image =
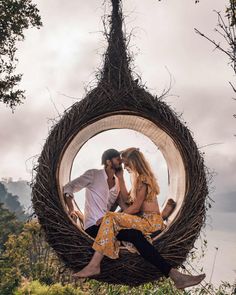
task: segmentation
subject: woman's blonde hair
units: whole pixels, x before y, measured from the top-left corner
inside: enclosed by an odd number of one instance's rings
[[[131,147],[121,152],[121,157],[126,159],[130,168],[132,171],[132,175],[133,181],[132,185],[131,194],[132,195],[136,194],[137,188],[138,190],[139,180],[138,182],[139,177],[145,177],[147,181],[147,182],[150,186],[149,190],[152,192],[152,195],[157,195],[160,193],[160,189],[154,174],[148,162],[145,158],[142,152],[137,148]]]

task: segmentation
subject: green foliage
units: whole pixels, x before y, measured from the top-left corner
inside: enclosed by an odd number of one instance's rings
[[[203,295],[207,294],[222,295],[231,295],[235,294],[233,286],[228,283],[224,283],[216,290],[212,285],[208,285],[204,287],[200,287],[188,290],[189,291],[180,291],[175,289],[169,279],[165,279],[157,283],[150,283],[143,285],[139,287],[133,288],[127,286],[115,285],[111,285],[102,283],[92,280],[82,283],[79,287],[71,284],[64,286],[60,283],[54,284],[50,286],[42,284],[38,281],[31,281],[33,282],[26,281],[16,290],[14,291],[13,295],[65,295],[81,295],[79,294],[88,295],[93,295],[97,294],[102,295],[165,295]]]
[[[13,267],[8,259],[2,255],[1,254],[0,261],[0,279],[1,277],[0,284],[0,294],[3,295],[8,295],[13,293],[13,290],[18,287],[19,284],[21,279],[20,274],[17,267]]]
[[[15,88],[21,80],[22,74],[14,74],[15,68],[16,70],[17,59],[15,56],[16,50],[17,52],[16,42],[24,40],[24,30],[30,27],[34,27],[39,28],[42,26],[41,19],[38,13],[39,12],[35,4],[32,4],[32,0],[1,0],[0,3],[0,101],[8,105],[13,109],[17,105],[23,101],[24,97],[24,91]]]
[[[153,294],[158,295],[167,295],[172,294],[179,295],[184,293],[179,291],[173,286],[173,285],[169,279],[164,279],[163,277],[163,279],[157,282],[149,283],[142,285],[138,287],[132,287],[120,285],[111,285],[103,283],[98,282],[93,280],[89,282],[89,294],[114,295],[120,295],[124,294],[131,295],[137,294],[138,295],[149,295]]]
[[[23,227],[23,223],[17,220],[15,215],[4,208],[0,202],[0,279],[1,277],[0,284],[0,295],[7,295],[12,294],[13,290],[18,286],[20,280],[20,276],[17,268],[13,268],[9,260],[4,254],[5,244],[11,234],[17,235],[21,232]]]
[[[71,285],[63,286],[59,283],[49,286],[44,284],[40,284],[40,282],[38,281],[35,281],[28,283],[17,289],[13,294],[16,295],[28,295],[26,294],[33,295],[79,295],[86,294],[80,290],[81,289],[76,288]]]
[[[23,230],[19,236],[11,235],[8,240],[6,244],[6,250],[4,254],[7,259],[11,261],[12,266],[18,267],[20,272],[22,276],[27,278],[38,279],[43,282],[50,283],[54,282],[58,274],[56,270],[60,267],[59,262],[53,252],[49,246],[45,241],[44,235],[40,229],[40,227],[37,221],[34,220],[30,222],[25,224]]]
[[[10,234],[14,234],[18,235],[21,231],[23,227],[23,223],[17,220],[15,214],[12,213],[8,210],[4,208],[3,209],[3,204],[0,203],[0,254],[1,256],[1,252],[5,249],[5,246],[4,245],[8,238]]]
[[[31,222],[25,223],[22,232],[19,234],[12,234],[8,236],[8,240],[5,244],[5,250],[1,256],[2,262],[1,269],[2,273],[0,274],[2,279],[0,285],[0,290],[3,289],[12,284],[17,286],[23,278],[30,280],[38,280],[49,285],[58,282],[68,282],[69,276],[68,271],[64,273],[61,273],[62,264],[57,258],[53,251],[46,242],[45,238],[40,226],[36,220],[32,220]]]

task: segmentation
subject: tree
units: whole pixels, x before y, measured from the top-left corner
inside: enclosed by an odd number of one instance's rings
[[[4,208],[2,203],[0,203],[0,255],[5,249],[5,244],[10,234],[14,234],[18,235],[21,231],[23,227],[23,223],[17,220],[15,215],[8,210]]]
[[[227,7],[226,5],[225,16],[224,14],[223,16],[221,12],[215,11],[217,15],[218,21],[216,29],[215,27],[215,32],[217,32],[219,37],[221,38],[220,41],[214,41],[216,40],[210,38],[195,28],[195,32],[197,33],[206,39],[214,45],[216,49],[220,50],[222,52],[228,56],[229,60],[229,64],[232,68],[235,74],[236,74],[236,0],[229,0]],[[236,89],[234,85],[230,82],[229,82],[234,92],[236,93]]]
[[[31,0],[1,0],[0,3],[0,101],[7,105],[9,105],[12,110],[25,99],[24,91],[17,89],[17,87],[22,78],[22,74],[14,74],[18,60],[15,55],[17,50],[16,42],[24,40],[24,30],[33,27],[40,28],[42,25],[41,18],[38,13],[40,13],[36,6]]]
[[[13,268],[17,268],[20,275],[28,279],[39,280],[42,282],[49,284],[59,281],[68,281],[68,272],[63,273],[65,274],[60,273],[63,266],[53,251],[45,240],[45,236],[38,222],[34,219],[29,222],[25,223],[22,232],[19,234],[15,234],[9,235],[7,242],[5,244],[5,249],[3,257],[10,262],[10,264]]]
[[[2,203],[4,207],[15,214],[17,219],[23,221],[24,221],[29,217],[28,215],[24,213],[24,209],[20,202],[19,201],[19,197],[8,192],[4,185],[0,181],[0,203]]]
[[[6,250],[5,244],[8,239],[8,237],[12,234],[18,235],[22,230],[23,226],[23,223],[17,220],[15,215],[7,210],[8,209],[3,208],[2,204],[0,202],[0,279],[0,291],[1,295],[10,294],[12,294],[12,290],[17,286],[19,282],[16,269],[13,269],[10,264],[8,259],[5,259],[4,255],[4,251]]]

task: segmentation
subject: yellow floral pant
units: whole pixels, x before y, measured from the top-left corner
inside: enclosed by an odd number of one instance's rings
[[[140,216],[123,213],[115,212],[108,212],[103,218],[102,222],[99,229],[97,236],[93,245],[93,249],[113,259],[119,258],[119,247],[120,243],[116,238],[116,236],[120,230],[125,229],[136,229],[140,231],[144,234],[149,234],[158,230],[162,230],[164,228],[164,224],[161,215],[154,213],[144,213]]]

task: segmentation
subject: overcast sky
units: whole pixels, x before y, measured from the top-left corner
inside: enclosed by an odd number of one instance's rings
[[[130,49],[135,56],[134,70],[142,76],[142,80],[153,94],[161,94],[164,88],[168,87],[171,73],[172,79],[171,95],[165,99],[182,117],[192,132],[197,144],[205,154],[205,161],[210,170],[216,171],[212,187],[216,187],[210,195],[216,202],[208,220],[207,231],[209,242],[207,260],[204,265],[208,272],[208,279],[212,268],[215,246],[219,247],[215,270],[212,279],[214,283],[224,279],[234,282],[236,265],[236,236],[235,232],[236,220],[236,171],[236,137],[236,122],[232,115],[236,112],[236,102],[232,99],[233,93],[227,81],[234,81],[233,71],[227,66],[228,60],[223,54],[213,49],[212,45],[194,32],[195,27],[214,38],[219,38],[214,32],[214,27],[217,21],[213,9],[224,11],[223,0],[205,0],[196,5],[193,0],[170,1],[144,0],[124,0],[127,32],[133,31]],[[13,114],[4,105],[0,105],[0,136],[1,140],[0,149],[1,158],[0,177],[10,177],[30,180],[33,157],[40,153],[53,120],[78,99],[86,94],[85,88],[95,84],[95,71],[101,64],[101,56],[107,47],[102,34],[103,27],[101,17],[105,12],[109,12],[109,6],[98,0],[54,0],[48,1],[38,0],[38,4],[44,26],[40,30],[32,29],[26,32],[26,40],[19,44],[18,59],[19,57],[18,71],[24,74],[21,85],[26,91],[26,100]],[[101,151],[107,147],[100,142],[98,137],[94,144],[100,143],[100,150],[81,168],[88,169],[91,163],[99,163]],[[133,144],[140,145],[144,148],[143,140],[139,135],[126,131],[123,135],[124,141],[128,138],[132,139]],[[165,177],[161,172],[166,170],[165,163],[161,162],[162,167],[158,175],[165,193]],[[151,144],[144,147],[147,154],[153,154]],[[114,143],[118,133],[108,135]],[[91,156],[90,148],[88,142],[87,153]],[[86,145],[83,152],[86,156]],[[74,174],[83,171],[75,170]]]

